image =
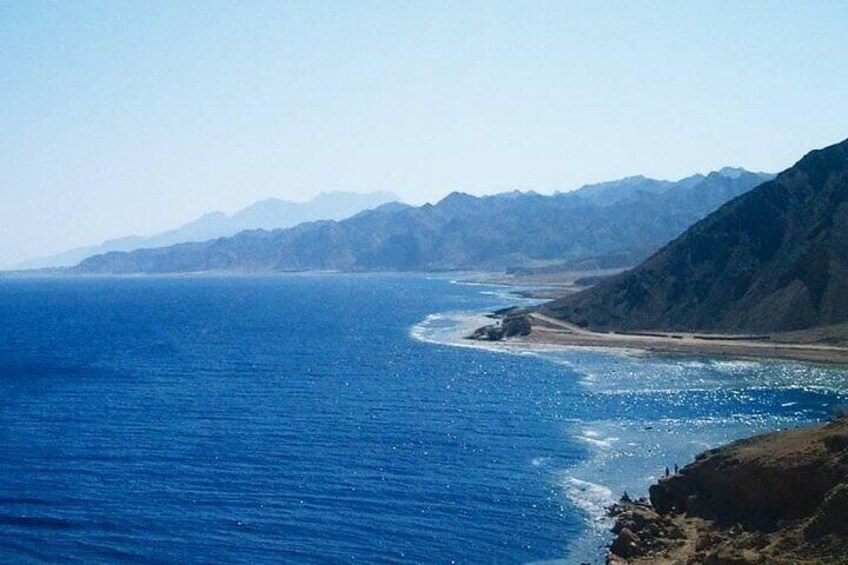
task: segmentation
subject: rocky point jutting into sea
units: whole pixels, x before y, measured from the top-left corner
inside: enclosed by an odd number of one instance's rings
[[[848,417],[842,416],[828,423],[804,429],[796,429],[759,436],[705,452],[679,473],[663,479],[650,488],[650,500],[625,500],[613,507],[612,512],[617,518],[614,530],[616,536],[608,557],[609,564],[695,564],[738,565],[763,563],[776,564],[827,564],[848,562]]]

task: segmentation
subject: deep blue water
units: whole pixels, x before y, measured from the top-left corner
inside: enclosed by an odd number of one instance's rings
[[[450,330],[467,321],[458,312],[486,310],[512,301],[488,287],[456,285],[446,280],[395,276],[280,276],[244,278],[1,279],[0,290],[0,552],[3,562],[136,563],[418,562],[429,563],[518,563],[554,559],[599,561],[607,524],[599,519],[602,507],[624,490],[641,495],[667,464],[686,462],[697,452],[740,436],[828,417],[834,405],[845,403],[843,372],[800,365],[635,357],[588,351],[501,352],[456,346]]]

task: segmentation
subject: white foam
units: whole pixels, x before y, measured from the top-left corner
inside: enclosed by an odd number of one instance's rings
[[[616,442],[618,438],[611,438],[603,440],[587,437],[582,436],[578,436],[577,439],[594,446],[600,448],[604,449],[608,449],[612,448],[614,440]]]
[[[430,314],[423,320],[409,329],[409,335],[412,339],[431,344],[482,349],[516,355],[527,355],[534,356],[551,349],[551,346],[522,343],[518,344],[511,341],[491,341],[466,339],[477,329],[494,323],[493,319],[477,311],[473,312],[460,311]]]
[[[584,430],[582,435],[578,434],[573,437],[578,440],[597,448],[607,450],[612,448],[614,443],[618,442],[621,438],[612,436],[605,437],[599,432],[595,430]]]
[[[603,485],[580,479],[565,473],[561,478],[560,483],[566,494],[573,504],[585,512],[590,517],[590,523],[598,527],[606,527],[607,508],[615,502],[615,498],[611,489]]]
[[[465,339],[479,327],[491,324],[493,320],[478,312],[446,312],[430,314],[422,321],[412,326],[409,331],[410,337],[416,340],[437,345],[470,346],[481,344]]]

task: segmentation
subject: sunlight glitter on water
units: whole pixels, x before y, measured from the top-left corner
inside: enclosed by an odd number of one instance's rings
[[[607,353],[596,348],[523,347],[514,343],[480,344],[469,344],[502,353],[531,355],[563,367],[565,377],[577,380],[586,395],[573,401],[607,408],[609,418],[569,418],[570,406],[561,407],[566,421],[562,434],[586,448],[586,457],[576,466],[551,470],[550,481],[585,515],[585,533],[570,545],[566,562],[595,561],[609,539],[610,522],[604,510],[625,491],[632,496],[647,496],[647,487],[669,470],[686,465],[698,453],[744,437],[819,420],[848,398],[848,379],[842,370],[799,363],[657,356],[618,351]],[[456,313],[428,318],[413,328],[412,335],[439,344],[469,346],[468,340],[459,339],[489,319],[470,313]]]

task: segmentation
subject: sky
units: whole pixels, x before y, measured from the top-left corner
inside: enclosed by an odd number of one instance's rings
[[[128,234],[149,234],[174,227],[212,210],[232,212],[264,197],[304,200],[324,190],[391,190],[410,203],[434,201],[454,190],[478,194],[531,189],[546,193],[637,174],[673,179],[730,165],[771,172],[789,167],[807,151],[848,138],[848,4],[842,0],[809,2],[591,1],[294,1],[0,1],[0,266]]]

